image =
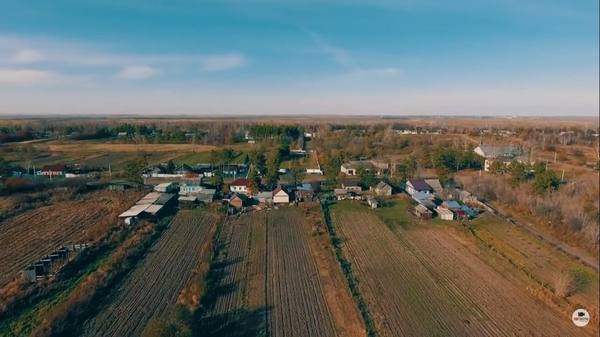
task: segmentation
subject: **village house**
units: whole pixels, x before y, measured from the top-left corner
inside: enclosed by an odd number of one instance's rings
[[[429,195],[432,194],[433,189],[423,180],[418,179],[420,180],[408,180],[406,184],[406,192],[414,198],[417,193],[425,194]]]
[[[388,184],[383,181],[380,181],[375,187],[371,188],[375,195],[380,196],[391,196],[392,194],[392,187]]]
[[[249,193],[248,192],[248,180],[244,178],[239,178],[241,179],[237,179],[230,183],[229,187],[231,192],[245,194]]]
[[[51,177],[62,176],[66,175],[65,174],[66,169],[65,165],[57,164],[53,165],[48,165],[41,167],[43,168],[36,173],[39,175]]]
[[[278,204],[289,203],[290,199],[289,194],[281,187],[277,187],[273,192],[273,202],[274,204]]]

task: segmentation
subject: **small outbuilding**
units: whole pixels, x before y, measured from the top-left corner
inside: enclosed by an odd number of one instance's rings
[[[425,219],[429,219],[432,217],[432,213],[428,208],[421,204],[419,204],[415,206],[414,210],[414,214],[418,217]]]
[[[368,198],[367,196],[367,204],[368,204],[370,208],[375,209],[379,207],[379,202],[373,197],[369,196]]]
[[[454,219],[454,213],[445,207],[439,206],[435,209],[438,214],[440,218],[440,219],[450,221]]]
[[[243,201],[241,197],[236,194],[234,194],[229,200],[229,205],[232,207],[236,209],[241,209],[243,206]]]

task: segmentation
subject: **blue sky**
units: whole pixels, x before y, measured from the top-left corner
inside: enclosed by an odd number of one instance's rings
[[[0,1],[0,114],[76,113],[81,114],[343,114],[598,115],[598,1],[522,0],[391,1],[387,0],[252,0],[188,1],[98,0]]]

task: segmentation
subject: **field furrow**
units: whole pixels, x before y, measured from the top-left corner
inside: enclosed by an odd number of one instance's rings
[[[140,336],[148,322],[155,318],[165,318],[168,312],[174,305],[181,290],[186,284],[193,273],[194,267],[201,257],[202,247],[210,243],[216,224],[216,217],[210,214],[190,211],[181,211],[173,220],[168,228],[143,261],[122,284],[115,292],[111,301],[98,315],[86,323],[84,336],[110,336],[114,337],[123,336]]]

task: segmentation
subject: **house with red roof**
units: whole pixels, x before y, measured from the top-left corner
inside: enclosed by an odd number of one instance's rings
[[[248,192],[248,180],[244,178],[239,178],[241,179],[237,179],[230,183],[229,187],[230,191],[236,193],[247,194]]]

